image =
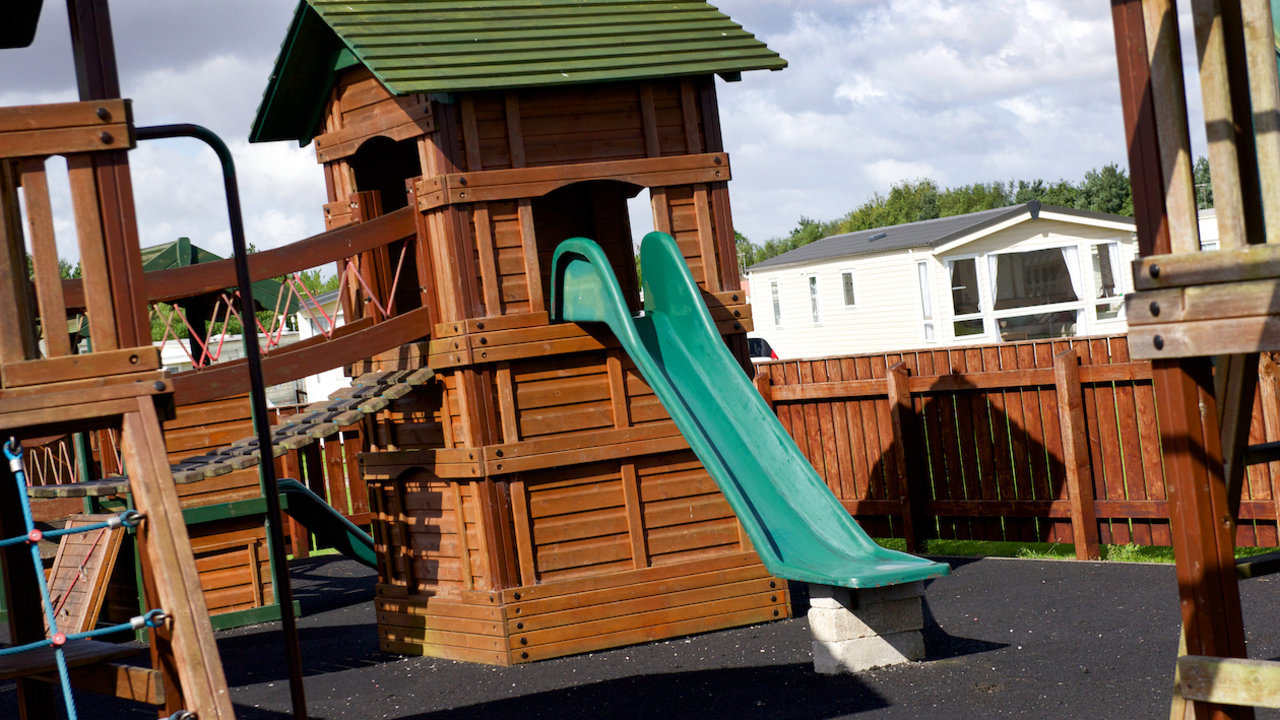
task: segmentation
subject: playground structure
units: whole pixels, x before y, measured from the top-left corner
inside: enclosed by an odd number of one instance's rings
[[[567,85],[516,62],[500,79],[430,75],[437,67],[469,68],[466,57],[422,69],[394,49],[428,43],[420,18],[370,18],[384,6],[317,2],[301,4],[255,127],[254,139],[314,140],[329,192],[325,234],[255,256],[250,279],[265,279],[335,262],[343,270],[346,327],[311,344],[279,348],[260,361],[269,383],[343,363],[358,377],[386,372],[418,380],[370,405],[365,470],[376,506],[379,633],[384,649],[506,664],[771,619],[787,614],[786,576],[852,587],[933,577],[943,569],[891,555],[889,572],[813,570],[840,541],[791,562],[792,532],[839,527],[860,558],[875,556],[838,508],[766,518],[792,501],[791,488],[759,478],[732,450],[749,444],[714,416],[746,393],[721,387],[729,352],[742,365],[749,312],[739,292],[712,73],[781,67],[781,60],[702,3],[676,3],[734,45],[709,65],[656,34],[645,70],[584,65],[587,83]],[[1244,34],[1272,26],[1265,1],[1227,10],[1205,3],[1197,23],[1223,250],[1198,254],[1174,7],[1118,0],[1113,4],[1143,255],[1138,268],[1140,293],[1128,301],[1133,356],[1153,358],[1188,657],[1179,663],[1186,713],[1247,716],[1223,704],[1270,703],[1276,669],[1265,662],[1220,660],[1245,654],[1233,560],[1234,526],[1257,351],[1277,349],[1272,311],[1275,263],[1262,239],[1271,237],[1274,168],[1280,168],[1274,46]],[[114,82],[89,77],[111,58],[80,62],[90,102],[0,114],[5,256],[0,288],[19,313],[0,319],[2,429],[28,439],[118,423],[130,477],[82,487],[131,493],[146,519],[138,535],[147,590],[161,605],[199,608],[204,599],[180,511],[252,500],[269,437],[252,450],[212,453],[180,471],[190,483],[169,484],[153,395],[188,408],[254,390],[242,374],[258,361],[219,364],[170,378],[159,374],[141,309],[149,302],[179,303],[236,285],[233,260],[142,275],[134,237],[126,155],[134,130]],[[220,717],[226,698],[206,622],[183,611],[151,643],[170,706],[187,698],[203,717]],[[42,160],[53,153],[69,157],[85,278],[62,283],[42,194]],[[647,187],[658,231],[643,258],[644,316],[624,201]],[[6,593],[17,640],[31,635],[33,577],[20,575],[6,550]],[[56,327],[78,309],[88,315],[93,352],[79,354]],[[642,32],[603,12],[544,44],[597,32]],[[22,185],[35,270],[30,292],[24,282],[17,186]],[[86,1],[72,6],[109,32],[104,4]],[[44,710],[32,680],[23,680],[25,714]],[[1222,433],[1202,432],[1201,413],[1215,415],[1221,400]],[[362,35],[362,22],[393,19],[384,36]],[[78,53],[103,52],[103,43],[77,43]],[[536,25],[513,22],[513,33],[536,35]],[[1259,679],[1232,694],[1232,677]],[[1225,353],[1214,374],[1204,353]],[[560,243],[579,235],[599,244]],[[439,17],[434,31],[460,19]]]
[[[1182,612],[1184,657],[1180,658],[1172,717],[1253,717],[1251,706],[1279,707],[1280,664],[1247,659],[1234,546],[1245,464],[1274,458],[1274,446],[1246,447],[1260,352],[1280,349],[1276,333],[1276,242],[1280,235],[1280,99],[1272,7],[1266,0],[1237,3],[1191,3],[1215,201],[1221,239],[1219,251],[1200,252],[1176,8],[1172,2],[1114,2],[1113,15],[1141,255],[1134,268],[1136,293],[1125,300],[1133,356],[1153,358],[1160,427],[1165,439],[1164,461]],[[1199,431],[1202,417],[1217,417],[1220,431]]]
[[[111,476],[102,434],[97,468],[81,442],[78,482],[31,488],[31,494],[103,507],[133,503],[144,516],[136,536],[145,596],[157,598],[168,619],[151,631],[154,670],[107,666],[80,655],[78,675],[100,689],[110,673],[141,677],[148,693],[119,681],[114,692],[206,718],[231,713],[204,606],[214,576],[247,566],[255,608],[280,598],[296,712],[305,712],[277,517],[282,503],[369,562],[369,546],[296,483],[277,484],[268,454],[306,445],[363,415],[370,447],[362,462],[375,504],[379,632],[384,649],[506,664],[786,617],[789,595],[780,574],[852,588],[911,583],[917,607],[919,581],[946,573],[946,566],[875,547],[825,490],[742,375],[749,310],[740,295],[712,73],[783,67],[781,59],[704,2],[585,17],[589,27],[685,25],[704,38],[679,51],[688,34],[655,35],[640,66],[605,64],[573,87],[517,66],[505,82],[464,85],[430,77],[391,86],[335,36],[352,9],[302,3],[254,130],[254,139],[314,139],[330,193],[324,234],[245,259],[229,157],[218,139],[192,125],[136,129],[116,86],[106,3],[88,0],[70,4],[85,102],[13,109],[0,117],[5,245],[4,298],[19,311],[1,325],[4,431],[28,442],[117,425],[120,453]],[[194,136],[221,150],[236,258],[143,274],[124,153],[137,140]],[[241,320],[251,323],[251,282],[338,263],[346,325],[318,338],[258,354],[254,332],[245,333],[247,356],[170,376],[160,372],[144,307],[167,302],[189,327],[202,328],[211,298],[237,285]],[[596,328],[555,321],[604,319],[551,310],[552,299],[608,286],[615,321],[641,309],[625,200],[646,187],[651,193],[659,239],[645,284],[650,297],[669,297],[644,317],[672,319],[659,334],[669,353],[690,344],[678,366],[667,365],[624,332],[621,343]],[[159,419],[177,417],[185,428],[203,428],[226,414],[222,399],[249,393],[257,437],[169,465]],[[354,386],[272,431],[266,427],[262,387],[336,365],[350,366]],[[51,154],[68,157],[84,279],[64,281],[59,275],[42,162]],[[38,584],[6,558],[6,598],[14,641],[37,634]],[[775,445],[770,468],[753,458],[732,414],[745,398]],[[592,235],[590,272],[573,282],[552,268],[561,239]],[[24,717],[49,710],[29,660],[16,666]],[[218,562],[197,563],[186,529],[194,517],[226,522],[208,531]],[[718,382],[698,367],[703,360],[741,380],[716,402],[700,399]],[[543,25],[562,35],[561,8],[531,9],[521,34]],[[26,485],[23,469],[15,466],[9,493]],[[33,260],[32,283],[23,282],[27,247]],[[272,581],[261,582],[268,555]]]

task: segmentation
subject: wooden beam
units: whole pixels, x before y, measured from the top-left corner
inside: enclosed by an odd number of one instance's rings
[[[100,151],[106,149],[129,149],[135,146],[130,101],[116,98],[65,103],[4,107],[0,109],[0,158],[32,157]]]
[[[921,509],[916,501],[919,496],[928,497],[923,491],[928,476],[916,472],[917,465],[913,460],[915,448],[908,448],[909,439],[915,436],[914,411],[909,386],[909,373],[905,364],[898,362],[889,368],[886,376],[893,442],[890,464],[898,479],[897,491],[905,509],[902,514],[903,534],[909,552],[917,552],[918,540],[916,529],[917,517]]]
[[[417,181],[418,209],[424,211],[446,205],[536,197],[573,183],[595,180],[616,180],[646,187],[685,185],[731,180],[728,155],[724,153],[701,154],[582,163],[547,167],[515,168],[438,175]]]
[[[1067,487],[1072,509],[1072,527],[1077,559],[1100,560],[1097,519],[1094,508],[1094,495],[1082,390],[1079,375],[1079,359],[1074,347],[1054,356],[1058,412],[1062,436]]]
[[[1280,278],[1280,246],[1268,244],[1205,252],[1196,252],[1177,254],[1159,254],[1140,258],[1134,262],[1135,289],[1139,291],[1220,283],[1243,282],[1271,278]]]
[[[71,350],[66,325],[66,308],[62,293],[58,251],[54,229],[54,223],[44,158],[29,158],[22,162],[21,181],[26,202],[34,280],[46,355],[51,357],[71,355]]]
[[[214,638],[181,510],[169,473],[160,425],[149,398],[141,397],[136,400],[136,411],[126,415],[123,422],[122,441],[125,463],[130,470],[130,485],[136,508],[145,518],[137,535],[139,545],[149,562],[149,578],[168,618],[162,632],[171,644],[183,693],[193,710],[206,720],[234,720],[234,713]]]
[[[1154,360],[1196,357],[1210,355],[1227,355],[1280,350],[1280,316],[1256,316],[1175,323],[1132,326],[1128,334],[1132,358]]]
[[[1183,77],[1183,69],[1176,11],[1171,0],[1143,0],[1143,9],[1150,75],[1149,85],[1151,106],[1162,121],[1156,138],[1164,193],[1163,202],[1170,244],[1174,252],[1191,252],[1200,250],[1199,232]]]

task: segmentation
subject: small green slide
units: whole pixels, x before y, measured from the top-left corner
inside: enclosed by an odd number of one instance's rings
[[[938,577],[950,571],[947,565],[884,548],[872,541],[831,493],[755,389],[725,345],[710,316],[675,241],[668,234],[653,232],[643,237],[641,253],[645,311],[632,317],[604,252],[592,239],[572,238],[560,243],[553,258],[551,312],[554,321],[605,322],[611,328],[725,495],[769,571],[782,578],[813,583],[858,588],[879,587]]]
[[[315,535],[321,546],[334,548],[346,556],[371,568],[376,568],[376,556],[372,537],[357,526],[332,507],[322,498],[294,479],[279,479],[278,484],[283,510]]]

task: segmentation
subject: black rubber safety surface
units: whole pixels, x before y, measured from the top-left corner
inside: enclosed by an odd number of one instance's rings
[[[507,668],[384,654],[377,649],[371,571],[345,558],[314,558],[293,564],[295,594],[304,609],[299,621],[310,718],[597,720],[612,718],[787,719],[795,720],[1018,717],[1023,718],[1167,718],[1179,623],[1174,572],[1172,566],[995,559],[952,559],[953,574],[926,587],[926,661],[848,675],[822,676],[813,673],[803,587],[796,589],[797,619]],[[219,643],[238,716],[245,720],[283,720],[291,717],[284,657],[277,626],[261,625],[219,633]],[[1252,658],[1280,658],[1280,577],[1265,577],[1241,582]],[[81,694],[81,718],[153,718],[155,714]],[[14,684],[0,684],[0,718],[16,717]],[[1270,710],[1258,717],[1280,717]]]

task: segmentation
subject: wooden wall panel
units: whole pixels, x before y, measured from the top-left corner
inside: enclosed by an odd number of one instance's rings
[[[546,581],[633,569],[632,555],[621,475],[616,463],[600,463],[529,474],[526,479],[534,562],[539,581]]]

